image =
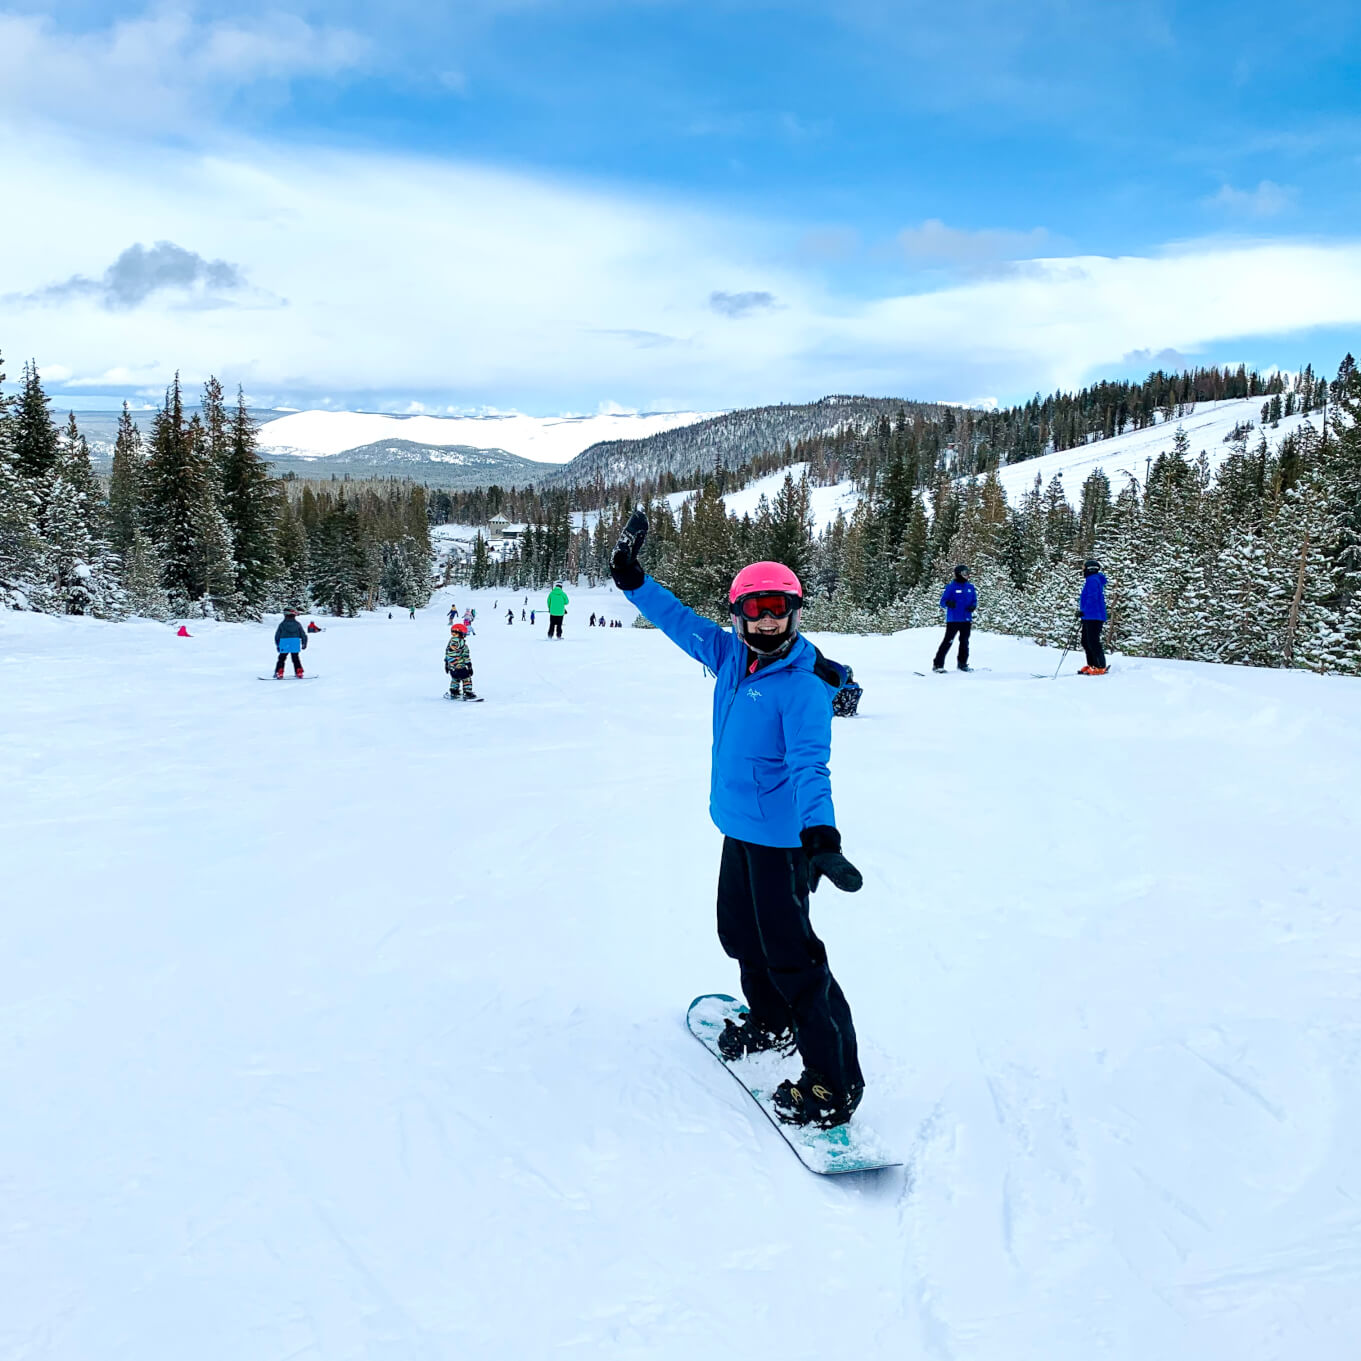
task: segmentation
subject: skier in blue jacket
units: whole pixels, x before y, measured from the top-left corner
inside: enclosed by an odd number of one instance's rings
[[[733,627],[728,631],[694,612],[643,572],[636,559],[648,532],[645,515],[634,512],[611,558],[613,581],[649,619],[676,644],[715,674],[710,816],[724,836],[718,887],[718,932],[724,951],[737,961],[749,1010],[741,1025],[728,1020],[717,1047],[729,1062],[758,1051],[798,1049],[805,1068],[799,1079],[782,1082],[772,1097],[778,1114],[787,1123],[829,1127],[849,1121],[864,1087],[851,1012],[809,921],[809,894],[824,876],[847,893],[859,890],[863,877],[843,855],[834,816],[829,772],[832,696],[841,676],[798,631],[803,592],[795,574],[779,563],[754,563],[737,574],[728,595]]]
[[[1101,639],[1104,624],[1107,619],[1107,608],[1105,598],[1106,577],[1101,571],[1101,564],[1094,557],[1084,561],[1084,583],[1076,616],[1081,622],[1081,636],[1087,664],[1077,672],[1081,675],[1104,675],[1108,672],[1107,661]]]
[[[958,670],[967,672],[971,670],[968,664],[969,646],[973,615],[977,606],[977,590],[969,580],[970,568],[965,563],[955,566],[953,579],[946,587],[938,603],[946,612],[946,632],[933,661],[933,670],[938,673],[945,672],[945,662],[950,646],[957,635],[959,639],[957,665]]]
[[[284,610],[284,617],[276,629],[275,643],[278,654],[274,675],[276,679],[283,679],[286,660],[291,656],[294,673],[297,678],[303,678],[304,672],[299,653],[307,647],[307,636],[297,617],[297,610],[291,607]]]

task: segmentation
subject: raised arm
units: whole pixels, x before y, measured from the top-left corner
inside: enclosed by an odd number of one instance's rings
[[[731,643],[731,634],[683,604],[671,592],[646,575],[641,585],[625,592],[645,616],[674,642],[691,656],[716,673],[720,667],[724,650]]]

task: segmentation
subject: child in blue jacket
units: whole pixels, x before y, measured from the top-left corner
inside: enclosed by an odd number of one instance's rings
[[[840,679],[798,630],[803,595],[797,576],[782,564],[763,562],[742,569],[730,587],[731,632],[700,616],[644,573],[636,560],[648,530],[645,516],[635,511],[612,557],[612,579],[652,623],[715,675],[710,815],[724,837],[718,887],[718,931],[725,952],[738,963],[749,1010],[742,1024],[727,1021],[718,1049],[729,1062],[752,1052],[798,1049],[805,1068],[799,1079],[782,1082],[772,1097],[779,1117],[790,1124],[830,1127],[847,1122],[861,1099],[863,1084],[851,1011],[828,966],[825,949],[810,927],[809,896],[824,875],[845,892],[858,891],[862,876],[842,854],[831,797],[829,762],[833,687]]]
[[[938,673],[944,672],[946,656],[955,637],[959,638],[957,669],[968,672],[969,644],[973,615],[977,606],[977,590],[969,580],[970,568],[965,563],[955,566],[953,579],[946,587],[938,603],[946,612],[946,633],[933,661],[933,670]]]
[[[276,679],[283,679],[286,660],[291,657],[294,673],[297,678],[303,678],[304,672],[299,653],[307,647],[307,635],[297,618],[297,609],[287,608],[274,636],[278,656],[274,674]]]

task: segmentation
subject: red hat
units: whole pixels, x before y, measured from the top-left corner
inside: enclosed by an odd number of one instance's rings
[[[468,625],[460,621],[451,625],[451,632],[464,636],[468,634]]]

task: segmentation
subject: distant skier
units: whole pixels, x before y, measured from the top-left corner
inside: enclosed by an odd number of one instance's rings
[[[276,629],[274,639],[278,655],[274,676],[278,679],[283,679],[286,660],[291,657],[295,677],[302,679],[304,672],[299,653],[307,647],[307,635],[297,617],[298,611],[291,607],[284,610],[282,620]]]
[[[522,606],[521,620],[524,621],[527,619],[527,612]]]
[[[457,611],[456,605],[452,604],[448,612],[448,622],[451,626],[457,619],[458,612]]]
[[[444,665],[450,677],[450,699],[477,700],[472,685],[473,667],[467,640],[468,627],[460,621],[451,625],[451,636],[446,647]]]
[[[535,621],[536,611],[530,611],[529,616],[529,621],[533,627]],[[522,617],[523,619],[523,612]]]
[[[475,637],[474,618],[473,611],[465,609],[462,622],[466,627],[469,634]]]
[[[1078,670],[1079,675],[1107,675],[1108,668],[1101,635],[1108,616],[1105,595],[1106,577],[1101,571],[1101,564],[1094,557],[1084,561],[1084,583],[1076,616],[1081,622],[1081,638],[1088,664]]]
[[[315,621],[309,621],[306,628],[306,632],[309,634],[323,631],[320,627],[315,624]]]
[[[588,627],[595,628],[596,616],[594,612],[592,612],[589,617]]]
[[[514,620],[513,617],[513,610],[508,609],[507,614],[507,622],[508,626],[513,625]]]
[[[957,670],[968,672],[969,644],[973,617],[977,604],[977,590],[969,580],[970,568],[965,563],[955,566],[953,579],[946,587],[938,603],[946,612],[946,632],[933,661],[933,670],[938,673],[944,673],[946,657],[953,641],[958,636]]]
[[[414,607],[409,607],[409,616],[410,620],[416,620],[416,611]]]
[[[548,637],[562,639],[562,632],[563,620],[569,600],[562,587],[561,582],[555,582],[554,586],[547,599],[547,606],[549,614],[549,622]]]
[[[755,562],[738,573],[729,590],[731,632],[702,617],[645,574],[636,560],[647,533],[647,518],[638,510],[629,521],[611,558],[612,578],[649,620],[715,675],[710,816],[724,836],[718,887],[718,930],[725,953],[738,962],[749,1010],[741,1025],[728,1021],[717,1046],[729,1062],[759,1051],[799,1049],[805,1067],[799,1079],[782,1081],[772,1098],[781,1121],[830,1127],[848,1122],[864,1091],[853,1022],[845,997],[828,968],[825,950],[811,928],[808,896],[824,875],[845,892],[859,891],[863,877],[841,853],[841,839],[834,822],[829,773],[832,689],[841,679],[841,668],[829,677],[817,649],[798,633],[803,593],[797,576],[781,563]]]

